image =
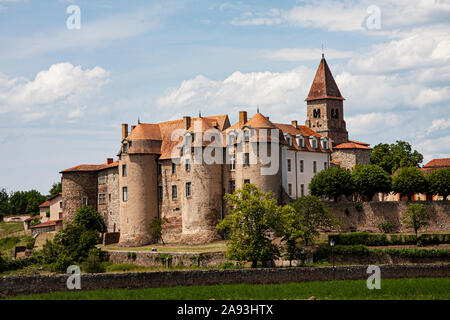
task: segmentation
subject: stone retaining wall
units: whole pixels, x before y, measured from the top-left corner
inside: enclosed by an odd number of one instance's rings
[[[158,287],[202,285],[233,284],[245,283],[250,284],[270,284],[296,282],[340,280],[363,280],[368,279],[367,266],[342,266],[334,269],[330,267],[278,268],[256,269],[206,270],[172,271],[129,273],[85,274],[81,275],[81,290],[111,289],[116,288],[131,289]],[[14,276],[0,277],[0,297],[4,297],[22,294],[43,293],[68,290],[66,284],[69,275],[40,275],[36,276]],[[418,264],[414,265],[381,265],[381,278],[415,278],[420,277],[427,278],[450,277],[450,264]]]

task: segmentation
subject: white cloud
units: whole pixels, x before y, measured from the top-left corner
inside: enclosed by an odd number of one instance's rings
[[[446,118],[448,119],[439,119],[433,120],[432,124],[426,129],[427,134],[431,134],[433,132],[450,128],[450,118]]]
[[[389,112],[384,113],[378,112],[371,112],[373,113],[359,114],[355,116],[346,117],[347,129],[351,134],[356,136],[365,134],[368,132],[375,134],[382,132],[401,125],[404,120],[400,115],[395,113]],[[389,121],[385,120],[389,119]]]
[[[82,70],[81,66],[73,66],[70,62],[53,64],[48,70],[44,70],[37,73],[34,79],[30,80],[23,78],[15,78],[9,79],[4,76],[0,75],[0,114],[13,113],[18,115],[22,113],[24,120],[29,121],[36,120],[50,114],[64,114],[65,110],[69,109],[90,97],[101,89],[108,81],[109,72],[98,66],[91,69]],[[81,109],[77,112],[72,110],[69,114],[69,118],[73,118],[80,115]]]
[[[277,50],[271,51],[264,53],[264,57],[272,60],[291,61],[301,61],[312,60],[317,61],[320,56],[322,52],[320,49],[302,48],[284,48]],[[341,51],[333,49],[326,49],[326,55],[327,59],[337,59],[348,58],[352,57],[355,53],[348,51]]]

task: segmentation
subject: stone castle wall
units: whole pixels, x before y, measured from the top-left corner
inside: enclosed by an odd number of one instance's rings
[[[119,170],[117,166],[109,169],[99,171],[98,176],[98,192],[99,196],[98,203],[98,210],[100,214],[104,217],[105,222],[107,226],[108,232],[113,232],[120,231],[120,220],[119,211],[120,206],[119,187],[118,174]],[[100,194],[105,194],[105,201],[102,205],[100,202]],[[106,183],[100,183],[104,181]]]

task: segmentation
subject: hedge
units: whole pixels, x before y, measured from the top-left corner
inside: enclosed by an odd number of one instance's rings
[[[349,233],[345,234],[329,235],[328,240],[334,239],[336,245],[354,245],[377,246],[400,245],[412,245],[419,244],[423,245],[442,244],[450,244],[450,234],[423,234],[418,237],[414,235],[394,234],[388,238],[386,234],[373,234],[365,232],[360,233]]]
[[[431,258],[450,259],[450,249],[437,249],[403,248],[386,248],[382,249],[376,248],[368,248],[363,245],[335,245],[332,252],[336,255],[351,255],[364,256],[375,255],[380,256],[384,254],[388,254],[391,256],[415,258]],[[322,245],[317,248],[313,255],[313,258],[315,262],[323,260],[328,260],[331,255],[331,247],[328,245]]]

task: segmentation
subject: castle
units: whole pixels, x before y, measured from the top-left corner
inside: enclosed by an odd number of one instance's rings
[[[275,123],[259,112],[249,118],[246,111],[239,112],[239,121],[231,126],[228,115],[190,117],[186,116],[182,119],[157,123],[141,123],[131,126],[130,133],[127,124],[122,124],[122,140],[117,162],[110,158],[102,165],[80,165],[62,171],[62,199],[63,223],[70,221],[74,216],[78,207],[88,205],[97,209],[103,216],[107,224],[108,232],[120,232],[119,246],[138,246],[151,243],[147,227],[153,218],[160,217],[167,221],[163,226],[163,237],[166,242],[195,243],[205,243],[219,239],[214,226],[228,213],[222,197],[247,183],[252,183],[265,192],[271,191],[281,204],[309,193],[308,186],[311,179],[317,172],[334,165],[350,169],[357,163],[368,164],[371,149],[367,143],[349,140],[344,119],[343,98],[323,55],[307,98],[307,117],[305,125],[299,125],[296,120],[288,124]]]

